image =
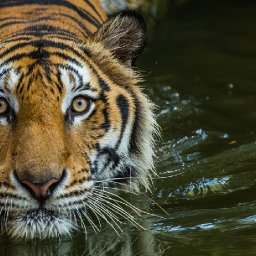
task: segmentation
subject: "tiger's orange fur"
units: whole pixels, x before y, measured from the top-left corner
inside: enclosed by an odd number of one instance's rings
[[[44,29],[40,31],[46,36],[50,32],[47,28],[47,26],[56,29],[56,33],[63,31],[65,35],[70,35],[82,41],[87,37],[93,34],[107,18],[107,17],[101,5],[98,0],[91,1],[75,0],[60,1],[50,0],[42,0],[40,1],[17,1],[14,4],[10,1],[3,1],[0,4],[1,8],[0,31],[0,39],[7,39],[18,34],[22,35],[24,30],[33,25],[44,26]],[[83,18],[87,16],[87,19]]]

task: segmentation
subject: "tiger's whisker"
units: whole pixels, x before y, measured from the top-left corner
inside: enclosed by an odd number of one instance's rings
[[[105,205],[102,204],[102,201],[98,201],[96,205],[100,208],[103,208],[101,209],[110,215],[108,216],[113,218],[111,219],[113,219],[117,222],[122,223],[121,220],[119,220],[117,216],[115,215],[117,214],[115,214],[107,209],[106,207],[105,209]]]
[[[140,212],[145,213],[144,211],[136,207],[130,203],[126,200],[115,194],[108,191],[104,191],[104,195],[106,193],[112,196],[118,198],[116,199],[110,197],[109,196],[110,200],[117,201],[122,204],[130,208],[131,209],[133,209],[135,213],[136,212],[139,216],[140,214]],[[100,191],[96,189],[94,190],[96,191],[103,196],[103,193]]]
[[[126,193],[137,195],[140,195],[134,191],[121,189],[116,187],[103,187],[106,189],[111,190],[115,190],[119,192],[120,191]],[[93,187],[100,190],[101,190],[102,187],[98,186]]]
[[[87,236],[87,230],[85,224],[81,215],[78,208],[77,210],[76,208],[76,212],[80,220],[80,222],[84,231],[86,236]]]
[[[105,212],[108,213],[109,213],[109,211],[103,207],[103,206],[98,203],[97,204],[97,208],[98,206],[97,210],[96,208],[93,209],[99,212],[97,213],[101,214],[100,216],[111,226],[118,236],[119,234],[119,233],[109,220],[107,218],[108,216],[122,233],[123,232],[119,225],[117,223],[113,218],[113,214],[110,213],[106,218],[105,213]],[[100,208],[102,211],[103,209],[103,212],[98,210]],[[116,219],[119,221],[117,218]]]
[[[107,200],[103,200],[103,202],[102,202],[106,208],[110,209],[111,210],[116,210],[118,214],[122,217],[126,217],[129,222],[136,226],[141,228],[142,229],[147,230],[139,224],[139,223],[134,220],[134,217],[124,210],[116,205],[112,204],[108,201]],[[113,208],[113,209],[108,205],[110,204]]]
[[[86,218],[96,234],[98,230],[99,233],[100,230],[97,226],[93,221],[89,215],[88,212],[87,214],[85,210],[84,212],[81,208],[80,210],[83,214],[85,218]]]
[[[92,206],[94,205],[90,204],[90,205],[85,202],[83,202],[83,203],[86,209],[87,208],[92,209],[93,207]],[[100,228],[100,230],[102,226],[99,218],[97,214],[93,211],[94,214],[97,219],[97,220],[99,224]]]

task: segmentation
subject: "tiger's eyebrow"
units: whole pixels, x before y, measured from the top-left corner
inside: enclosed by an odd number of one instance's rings
[[[88,84],[81,84],[74,89],[73,91],[75,92],[84,90],[88,90],[95,91],[96,89],[90,87],[90,83],[86,83]]]
[[[11,93],[11,91],[9,87],[8,86],[9,82],[12,82],[11,76],[10,71],[11,73],[11,68],[3,68],[5,69],[1,70],[0,75],[0,92],[4,93],[8,92],[6,93]]]
[[[1,81],[2,77],[6,75],[11,69],[12,68],[6,68],[5,70],[4,68],[2,72],[0,72],[0,79]]]

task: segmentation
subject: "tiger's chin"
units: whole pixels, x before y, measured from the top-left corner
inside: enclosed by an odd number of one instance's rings
[[[30,210],[28,212],[14,216],[8,222],[8,233],[11,237],[25,239],[41,239],[52,238],[61,236],[66,235],[70,235],[73,231],[77,229],[77,227],[73,221],[69,219],[65,216],[61,216],[57,213],[43,208],[36,209]]]

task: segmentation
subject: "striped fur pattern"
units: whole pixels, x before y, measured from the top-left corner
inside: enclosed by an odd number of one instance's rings
[[[110,208],[121,215],[128,216],[119,204],[130,205],[118,197],[110,198],[110,192],[104,192],[104,188],[124,184],[135,191],[142,185],[148,189],[153,167],[155,122],[152,104],[137,85],[142,80],[132,66],[136,57],[143,50],[145,39],[145,28],[142,18],[133,12],[123,12],[108,19],[100,2],[95,0],[7,0],[0,3],[0,107],[8,105],[7,110],[0,115],[0,201],[3,224],[8,233],[14,237],[27,238],[59,236],[80,228],[86,229],[85,218],[94,228],[95,225],[88,212],[102,218],[116,229],[113,223],[118,214],[112,212]],[[51,195],[42,205],[22,182],[28,180],[36,184],[41,184],[52,178],[59,180],[58,186],[54,187]],[[86,101],[87,107],[82,113],[74,111],[72,104],[78,96]],[[110,207],[113,202],[119,203]]]

